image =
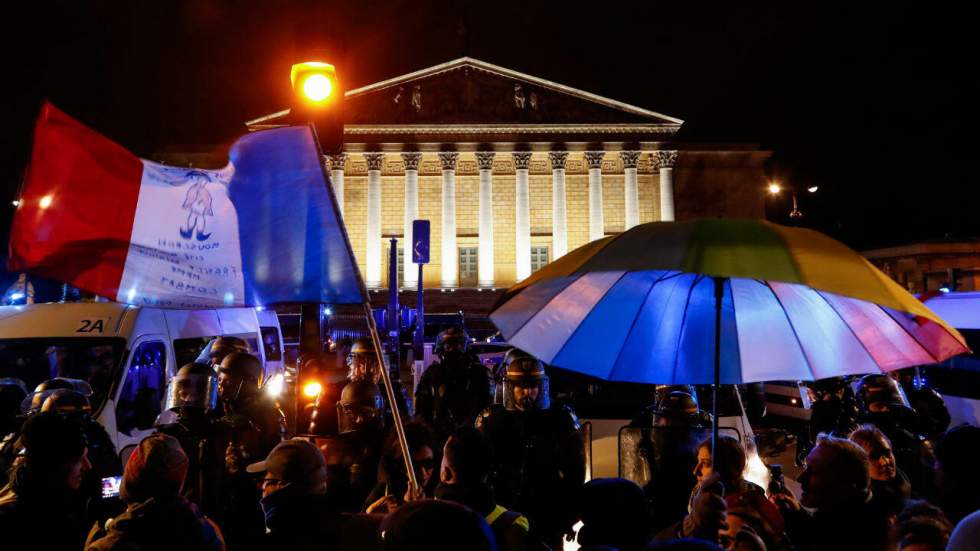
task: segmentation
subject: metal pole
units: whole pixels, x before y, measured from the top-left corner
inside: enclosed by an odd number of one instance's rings
[[[393,371],[390,373],[393,381],[400,381],[399,367],[400,363],[400,318],[397,259],[398,240],[393,236],[390,240],[388,280],[389,288],[385,327],[387,335],[388,352]]]
[[[363,306],[375,351],[381,367],[382,377],[392,411],[393,418],[409,480],[410,489],[418,486],[412,461],[395,395],[391,382],[376,325],[371,309],[369,293],[359,268],[355,262],[354,267],[363,300]],[[322,151],[315,124],[309,124],[319,154],[322,158]],[[332,188],[327,187],[335,211],[339,211]],[[348,253],[353,259],[354,255],[345,229],[345,242]],[[323,162],[319,164],[325,183],[330,181]]]
[[[391,409],[396,431],[402,451],[408,477],[410,489],[418,486],[411,456],[404,430],[400,413],[398,408],[385,354],[382,353],[381,341],[377,329],[369,301],[365,301],[364,306],[365,314],[367,318],[370,333],[381,370],[382,378]]]
[[[724,278],[713,277],[714,285],[715,307],[715,330],[714,363],[714,383],[712,387],[712,413],[713,417],[712,440],[712,464],[715,464],[719,432],[718,406],[720,379],[721,347],[721,336],[722,304],[724,292]]]
[[[414,357],[416,361],[424,360],[424,303],[423,280],[423,268],[424,264],[418,263],[418,281],[417,298],[416,321],[416,327],[414,337]]]

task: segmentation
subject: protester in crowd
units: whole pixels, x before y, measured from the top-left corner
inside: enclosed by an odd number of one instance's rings
[[[327,492],[327,472],[325,460],[317,447],[306,440],[295,438],[280,443],[271,451],[266,459],[246,467],[249,473],[262,473],[263,477],[261,482],[262,494],[261,505],[264,515],[265,532],[262,548],[270,550],[293,550],[302,551],[318,549],[332,550],[340,548],[343,524],[341,515],[333,504],[329,503]]]
[[[785,522],[777,507],[766,498],[765,494],[757,492],[743,492],[725,496],[727,527],[721,531],[719,542],[721,546],[729,550],[748,551],[752,550],[777,551],[789,548],[784,534]]]
[[[409,490],[408,480],[400,442],[397,432],[392,429],[385,440],[381,453],[381,460],[378,467],[378,481],[374,489],[365,502],[366,513],[392,512],[403,503],[406,494]],[[436,445],[436,438],[431,428],[420,420],[404,424],[405,437],[411,454],[416,481],[420,488],[422,497],[432,497],[439,481],[437,468],[441,460],[437,455],[439,451]]]
[[[788,535],[798,550],[822,550],[826,549],[871,551],[889,549],[888,513],[871,500],[870,469],[867,455],[862,448],[849,440],[821,435],[812,451],[808,454],[804,471],[798,478],[804,492],[799,502],[790,494],[778,494],[773,497],[780,508],[786,523]],[[812,514],[801,508],[801,504],[816,511]]]
[[[659,541],[680,538],[696,538],[717,543],[721,532],[727,527],[727,507],[724,497],[724,486],[720,473],[713,472],[701,480],[694,490],[689,513],[679,522],[674,523],[659,531],[655,539]],[[660,526],[654,518],[655,526]]]
[[[25,452],[13,466],[9,482],[0,492],[0,535],[6,549],[44,548],[49,549],[80,549],[85,537],[84,513],[77,498],[86,473],[92,468],[87,456],[87,442],[80,426],[54,411],[36,414],[25,422],[21,437]]]
[[[898,468],[892,449],[890,441],[886,435],[873,425],[865,424],[860,426],[849,435],[849,439],[859,445],[867,454],[869,458],[872,494],[874,498],[891,513],[896,514],[903,509],[905,503],[911,496],[911,486],[905,474]]]
[[[724,487],[725,495],[735,494],[745,492],[765,493],[764,489],[757,485],[744,479],[743,475],[746,467],[746,453],[740,442],[735,438],[724,435],[719,435],[717,443],[717,450],[713,453],[712,439],[708,438],[701,442],[697,449],[697,463],[694,469],[694,473],[698,486],[710,475],[717,472]]]
[[[897,516],[893,531],[896,551],[944,551],[952,530],[952,526],[941,509],[923,500],[914,500],[908,502],[904,508]]]
[[[480,515],[461,505],[447,501],[425,499],[407,504],[383,520],[379,531],[384,551],[458,551],[464,549],[468,551],[494,551],[498,549],[493,533],[484,519]]]
[[[143,439],[127,460],[120,488],[120,497],[128,506],[124,513],[106,522],[104,526],[95,525],[90,533],[85,547],[86,551],[101,551],[138,549],[148,551],[152,550],[223,551],[225,547],[220,530],[191,503],[180,495],[187,471],[188,459],[178,441],[170,436],[158,433]]]
[[[444,446],[440,471],[440,482],[436,489],[435,495],[437,499],[457,502],[482,515],[494,533],[500,551],[520,551],[531,549],[529,534],[529,520],[518,511],[510,511],[496,503],[487,481],[491,466],[491,449],[489,443],[481,432],[471,427],[463,427],[454,432],[447,440]]]
[[[951,522],[955,524],[971,513],[980,509],[980,469],[977,465],[977,461],[980,456],[980,427],[968,425],[960,425],[949,430],[939,441],[936,448],[937,463],[936,467],[937,481],[939,488],[939,504]]]
[[[578,531],[577,540],[583,551],[594,550],[603,545],[622,551],[641,551],[650,539],[649,510],[643,490],[633,482],[622,478],[601,478],[592,480],[583,486],[578,504],[579,518],[583,525]]]
[[[654,540],[646,547],[645,551],[723,551],[723,548],[713,543],[704,540],[693,538],[678,538],[680,539],[662,540]]]

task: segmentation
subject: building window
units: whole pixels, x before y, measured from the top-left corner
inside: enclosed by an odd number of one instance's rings
[[[535,272],[549,263],[549,248],[546,246],[539,246],[537,247],[531,246],[531,269],[532,273]]]
[[[399,245],[396,251],[397,273],[397,286],[400,288],[404,283],[404,268],[405,270],[404,249]],[[388,247],[385,251],[385,261],[384,268],[385,270],[384,279],[387,283],[389,273],[390,261],[390,244],[389,242]]]
[[[478,275],[478,247],[459,247],[458,262],[459,282],[460,286],[467,287],[476,286]]]

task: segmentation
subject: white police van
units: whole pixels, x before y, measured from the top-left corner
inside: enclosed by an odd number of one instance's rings
[[[939,365],[923,368],[924,382],[939,391],[943,397],[951,417],[951,426],[964,423],[980,426],[980,292],[949,292],[923,298],[923,302],[950,325],[958,330],[964,337],[973,353],[953,357]]]
[[[276,313],[248,308],[190,310],[167,310],[106,302],[38,304],[0,307],[0,376],[21,379],[29,389],[52,377],[67,377],[87,381],[93,390],[91,401],[94,416],[105,428],[123,457],[144,437],[152,432],[154,422],[161,411],[167,384],[180,366],[195,360],[210,340],[218,336],[234,336],[244,339],[251,352],[264,362],[266,380],[283,372],[282,337]]]

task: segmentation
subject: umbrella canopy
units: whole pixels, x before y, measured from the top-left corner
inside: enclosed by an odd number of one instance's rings
[[[510,343],[550,364],[608,380],[667,384],[738,383],[779,379],[811,380],[834,376],[880,372],[939,361],[967,351],[963,336],[857,253],[829,237],[810,230],[785,227],[759,220],[710,220],[646,223],[616,236],[594,241],[564,256],[508,290],[490,317]],[[716,306],[715,279],[722,279],[719,380],[715,378]]]

